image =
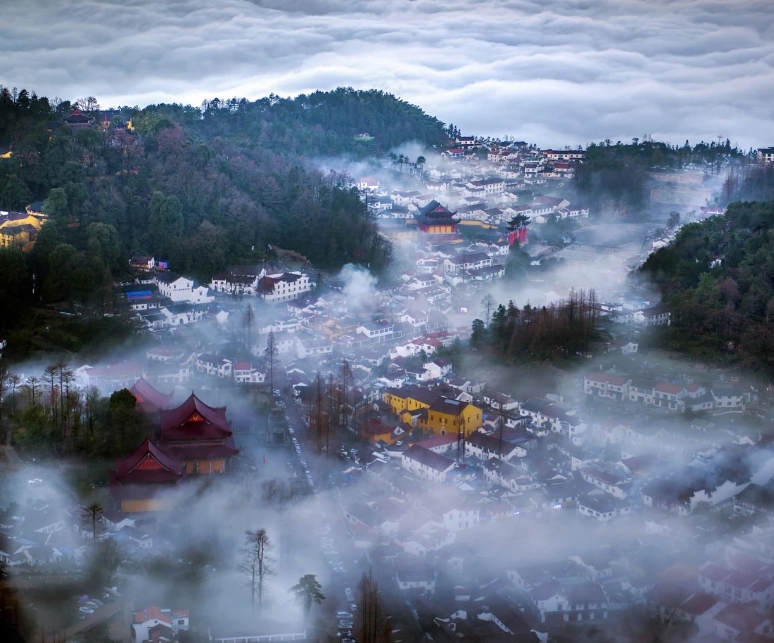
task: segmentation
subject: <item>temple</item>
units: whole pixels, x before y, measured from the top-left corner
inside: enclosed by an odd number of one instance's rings
[[[417,222],[419,227],[423,232],[431,234],[453,234],[457,232],[457,225],[458,221],[455,217],[455,213],[452,212],[435,200],[433,200],[426,206],[420,209],[417,218]]]
[[[137,401],[138,407],[146,413],[157,413],[167,408],[173,396],[173,393],[166,394],[162,393],[156,389],[149,383],[142,377],[129,389]]]
[[[185,465],[180,461],[168,456],[146,438],[134,453],[125,459],[117,463],[116,468],[111,475],[111,492],[123,512],[141,512],[171,509],[171,498],[168,491],[176,486],[185,474]]]
[[[226,415],[225,407],[216,408],[208,406],[193,394],[179,406],[173,409],[161,411],[161,437],[158,447],[170,456],[183,462],[187,474],[225,473],[229,459],[238,454]]]

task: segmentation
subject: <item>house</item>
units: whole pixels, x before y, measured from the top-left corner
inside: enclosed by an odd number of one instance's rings
[[[557,625],[569,622],[575,623],[605,620],[608,615],[608,600],[602,585],[594,581],[565,583],[555,580],[549,580],[528,590],[530,596],[538,613],[540,622]]]
[[[175,327],[200,322],[204,316],[204,309],[193,305],[189,303],[181,303],[176,305],[162,306],[159,312],[165,319],[165,325]]]
[[[628,397],[628,388],[631,381],[629,377],[612,375],[607,373],[599,372],[586,374],[584,377],[584,393],[587,395],[594,395],[620,401]]]
[[[196,370],[201,373],[218,377],[224,379],[232,377],[233,364],[233,360],[209,353],[202,353],[196,356],[195,361]]]
[[[135,255],[130,258],[129,263],[131,269],[145,272],[153,270],[156,264],[154,257],[146,255]]]
[[[173,393],[164,394],[156,389],[142,376],[129,390],[134,396],[137,402],[137,406],[142,409],[145,413],[156,413],[168,406],[173,396]]]
[[[163,609],[156,606],[149,606],[143,610],[132,613],[133,642],[138,643],[150,640],[155,640],[152,635],[153,630],[171,632],[176,639],[180,631],[185,631],[189,629],[189,614],[187,609]]]
[[[484,252],[472,252],[470,253],[464,253],[455,257],[444,259],[443,265],[445,274],[450,275],[457,275],[464,271],[478,269],[492,266],[492,258]]]
[[[401,567],[396,573],[396,581],[399,590],[421,590],[427,593],[433,593],[435,590],[436,582],[435,573],[431,567],[422,565]]]
[[[257,294],[265,301],[269,303],[281,303],[301,298],[311,291],[312,284],[309,280],[308,275],[300,272],[287,272],[275,274],[267,275],[260,278],[257,285]]]
[[[237,361],[233,365],[233,374],[235,382],[243,384],[248,384],[263,383],[266,377],[266,373],[259,370],[250,362]]]
[[[455,434],[460,433],[466,436],[480,427],[482,423],[482,410],[471,403],[464,402],[451,398],[441,396],[434,400],[428,408],[427,427],[437,435]]]
[[[596,520],[602,522],[606,522],[620,516],[626,515],[631,512],[631,504],[625,499],[615,497],[609,494],[600,494],[587,494],[579,496],[576,502],[579,514]]]
[[[455,462],[444,456],[435,452],[415,444],[402,453],[402,467],[411,473],[421,478],[432,481],[439,482],[445,481],[449,472],[455,467]]]
[[[520,446],[498,438],[494,435],[489,435],[479,430],[474,432],[470,433],[465,441],[465,452],[466,456],[472,456],[487,462],[491,458],[500,458],[505,461],[508,461],[514,457],[522,457],[526,456],[526,450]]]
[[[170,299],[175,303],[209,303],[215,299],[207,287],[198,285],[192,280],[178,275],[174,273],[168,272],[155,275],[155,279],[160,294]]]

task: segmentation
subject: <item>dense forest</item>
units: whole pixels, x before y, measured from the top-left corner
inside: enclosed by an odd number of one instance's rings
[[[684,350],[705,358],[734,360],[766,372],[774,372],[774,335],[770,329],[774,318],[774,201],[762,202],[738,202],[730,205],[725,216],[718,216],[682,227],[673,243],[651,255],[639,272],[658,286],[671,309],[672,325],[664,331],[667,345],[678,350]]]
[[[214,272],[236,263],[257,263],[277,247],[293,249],[319,267],[337,267],[349,262],[367,264],[377,273],[389,261],[390,249],[346,175],[319,173],[309,159],[318,154],[368,154],[413,140],[432,146],[444,140],[444,125],[415,107],[381,92],[344,89],[290,99],[271,97],[254,102],[209,100],[200,108],[176,105],[155,105],[144,109],[100,110],[95,98],[54,104],[26,90],[0,89],[0,147],[11,150],[10,158],[0,159],[0,209],[20,211],[33,201],[42,201],[49,218],[29,256],[14,250],[0,250],[0,269],[5,277],[2,294],[15,304],[102,297],[115,279],[125,275],[129,255],[146,253],[170,262],[171,269],[207,280]],[[72,128],[64,120],[76,106],[92,121],[91,126]]]
[[[679,170],[689,168],[700,170],[709,175],[716,175],[722,172],[730,160],[745,161],[751,158],[736,147],[732,147],[729,140],[708,143],[702,142],[692,146],[687,141],[681,146],[646,139],[641,141],[636,138],[630,143],[618,142],[614,144],[609,140],[598,143],[591,143],[587,149],[585,161],[576,168],[576,187],[579,194],[596,212],[634,218],[644,216],[648,202],[649,172]]]

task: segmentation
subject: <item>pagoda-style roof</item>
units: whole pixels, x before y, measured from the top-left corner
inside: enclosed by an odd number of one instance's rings
[[[80,110],[76,108],[63,120],[69,124],[85,124],[89,122],[89,117],[82,113]]]
[[[456,213],[452,212],[435,200],[433,200],[426,206],[419,209],[419,213],[416,218],[419,225],[422,226],[447,225],[454,225],[459,222],[455,215]]]
[[[206,404],[192,393],[190,397],[179,406],[173,409],[161,411],[161,433],[163,442],[216,439],[222,440],[232,435],[226,415],[226,407],[212,407]]]
[[[117,463],[116,468],[111,477],[111,483],[120,485],[135,484],[142,484],[175,483],[180,480],[184,472],[184,464],[178,460],[165,453],[146,438],[132,455]]]
[[[156,389],[149,383],[142,377],[129,389],[137,401],[138,406],[145,412],[157,412],[167,407],[173,396],[173,393],[166,394],[162,393]]]

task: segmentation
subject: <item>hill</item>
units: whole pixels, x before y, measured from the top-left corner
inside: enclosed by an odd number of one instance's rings
[[[731,204],[725,216],[716,216],[699,223],[692,223],[681,228],[674,242],[652,254],[639,272],[658,286],[672,313],[672,323],[663,336],[667,346],[706,358],[739,362],[760,370],[774,373],[774,334],[770,331],[774,318],[774,201],[762,202],[739,202]]]
[[[440,146],[446,136],[443,124],[415,107],[384,92],[341,89],[290,98],[269,97],[256,101],[211,99],[200,107],[155,104],[144,109],[101,110],[94,98],[53,103],[31,91],[0,89],[0,210],[19,211],[34,201],[41,201],[50,218],[39,234],[34,250],[26,256],[10,248],[2,251],[0,266],[13,277],[2,289],[19,307],[24,303],[51,303],[73,299],[86,301],[102,298],[111,283],[125,275],[130,255],[149,254],[169,262],[171,269],[206,280],[230,264],[255,263],[272,256],[274,246],[296,251],[321,268],[335,268],[349,262],[367,264],[377,273],[389,260],[390,248],[346,176],[318,172],[313,160],[321,155],[348,154],[360,157],[378,153],[409,141]],[[0,324],[19,315],[0,314]]]

